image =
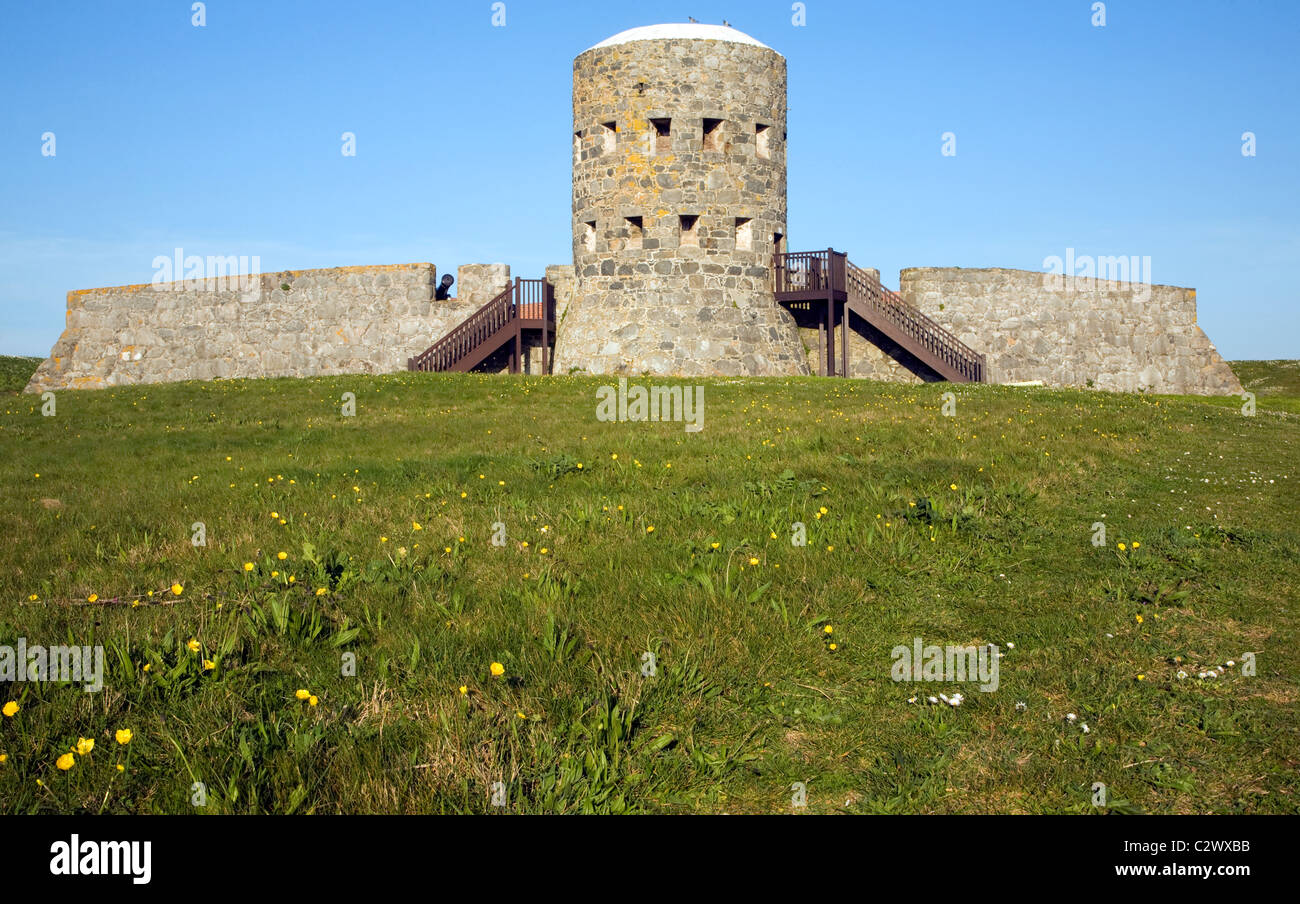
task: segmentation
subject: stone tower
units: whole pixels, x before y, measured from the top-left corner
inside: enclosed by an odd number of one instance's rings
[[[776,303],[771,290],[771,257],[786,235],[786,62],[780,54],[733,28],[695,23],[636,27],[605,40],[576,57],[573,78],[573,244],[575,279],[570,302],[557,329],[554,372],[580,368],[591,373],[705,375],[789,375],[809,372],[794,319]]]

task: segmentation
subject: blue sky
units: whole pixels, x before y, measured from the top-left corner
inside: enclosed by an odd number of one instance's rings
[[[262,271],[431,260],[444,273],[463,263],[505,261],[516,275],[540,276],[545,264],[570,262],[571,60],[581,51],[625,27],[673,21],[729,22],[786,55],[789,66],[789,248],[836,247],[895,287],[899,268],[918,266],[1041,268],[1051,254],[1150,256],[1152,282],[1197,287],[1200,324],[1228,358],[1299,358],[1300,170],[1300,3],[1111,0],[1104,27],[1092,26],[1092,0],[806,1],[806,26],[796,27],[788,0],[643,0],[637,3],[506,0],[506,27],[493,27],[491,0],[444,2],[208,0],[205,27],[193,27],[190,0],[0,2],[0,353],[45,355],[63,328],[67,290],[150,281],[155,257],[174,253],[259,256]],[[955,132],[957,156],[941,155],[942,133]],[[356,134],[356,157],[340,153],[344,131]],[[1241,155],[1245,131],[1256,133],[1256,157]],[[41,155],[45,132],[54,132],[56,156]]]

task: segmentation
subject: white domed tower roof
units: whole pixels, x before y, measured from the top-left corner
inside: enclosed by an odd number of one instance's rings
[[[608,38],[589,49],[603,48],[635,41],[684,39],[725,41],[751,45],[767,49],[771,49],[752,37],[729,26],[694,23],[666,23],[662,24],[637,27],[623,31]]]

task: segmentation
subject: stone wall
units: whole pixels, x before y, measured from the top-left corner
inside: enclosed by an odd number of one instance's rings
[[[437,270],[430,263],[279,272],[219,280],[116,287],[69,292],[66,329],[28,385],[27,392],[199,379],[396,372],[405,368],[408,357],[419,353],[472,313],[476,306],[458,298],[445,302],[433,301]]]
[[[511,281],[511,270],[508,264],[500,263],[493,264],[474,264],[462,265],[458,269],[455,291],[456,300],[464,304],[472,305],[476,310],[500,294]]]
[[[1122,282],[1004,269],[916,268],[901,271],[900,295],[986,357],[990,382],[1042,381],[1046,385],[1179,394],[1235,394],[1243,391],[1239,381],[1196,322],[1196,290],[1171,286]]]
[[[793,318],[775,302],[770,290],[770,265],[776,236],[786,234],[786,63],[781,55],[729,29],[718,29],[724,39],[670,38],[616,40],[585,51],[574,61],[573,235],[575,282],[563,324],[557,331],[556,372],[701,375],[710,374],[778,375],[808,373]]]

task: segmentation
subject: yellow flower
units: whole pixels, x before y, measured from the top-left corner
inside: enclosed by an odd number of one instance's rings
[[[1118,550],[1122,552],[1126,550],[1126,545],[1122,542],[1117,544],[1117,546]]]
[[[820,507],[819,509],[819,513],[824,515],[828,513],[828,509],[825,507]]]
[[[524,713],[520,711],[517,711],[517,717],[521,719],[526,719],[526,717]]]
[[[459,686],[459,692],[463,695],[467,695],[468,689],[466,685]]]
[[[129,744],[133,737],[133,732],[129,729],[121,729],[116,731],[115,738],[119,745],[124,745]]]
[[[652,526],[647,526],[646,531],[647,533],[651,533],[656,529]]]
[[[56,767],[64,772],[72,768],[75,763],[75,756],[71,753],[65,753],[56,760]]]
[[[193,653],[199,652],[201,645],[196,639],[192,638],[185,644],[189,650]]]
[[[829,650],[834,651],[838,648],[836,643],[832,643],[828,646]]]
[[[181,595],[183,592],[183,586],[178,583],[174,583],[170,588],[172,593],[177,596]]]
[[[75,749],[77,754],[84,756],[88,754],[93,750],[95,743],[94,739],[83,738],[79,738]]]
[[[462,497],[460,498],[465,498],[467,497],[467,493],[465,492],[461,492],[460,496]]]
[[[720,543],[716,542],[712,542],[714,543],[711,543],[711,548],[716,549],[720,548]]]
[[[214,661],[206,659],[203,662],[203,669],[206,671],[214,670],[216,666]]]
[[[1136,620],[1136,622],[1140,624],[1144,622],[1143,616],[1139,614],[1135,616]]]
[[[1137,680],[1141,681],[1145,680],[1145,675],[1143,674],[1139,674],[1136,676]]]
[[[501,677],[504,673],[505,670],[503,665],[498,662],[491,662],[489,672],[494,677]]]
[[[542,547],[539,551],[541,555],[546,555],[548,552],[548,548],[544,547]]]
[[[243,566],[244,572],[250,572],[255,568],[254,563],[250,562],[246,562]]]
[[[422,530],[421,525],[417,522],[412,521],[412,531],[418,531]]]
[[[274,519],[278,519],[280,517],[278,512],[273,511],[270,515],[270,517]]]
[[[311,694],[308,690],[304,689],[298,689],[295,693],[296,699],[301,700],[306,700],[310,698]]]
[[[750,566],[755,566],[759,564],[759,559],[756,557],[750,557],[749,562]]]
[[[308,699],[308,704],[313,707],[317,706],[319,701],[317,696],[311,695]]]
[[[271,578],[275,578],[279,576],[279,571],[274,569],[271,573]]]
[[[98,594],[93,593],[88,596],[87,600],[92,603],[98,600]]]
[[[31,594],[29,597],[29,601],[37,601],[39,597],[35,594]]]
[[[281,552],[277,552],[277,559],[284,561],[283,560],[287,559],[287,553],[283,551],[279,551]]]
[[[827,551],[829,552],[833,552],[835,547],[832,545],[828,545],[827,547]]]
[[[7,761],[7,754],[4,754],[0,753],[0,764],[2,764]]]
[[[1140,542],[1136,541],[1135,540],[1132,544],[1132,549],[1137,550],[1140,546]]]
[[[953,484],[950,484],[950,490],[954,491],[958,489],[957,485],[955,483],[951,483]]]
[[[125,767],[121,764],[120,763],[116,765],[116,767],[117,771],[122,772],[123,772]]]
[[[19,704],[15,701],[11,700],[4,705],[2,712],[5,717],[13,717],[19,712],[20,708]]]
[[[321,587],[316,589],[316,596],[320,596],[324,595],[328,592],[327,588]]]
[[[833,633],[833,626],[829,625],[825,625],[823,629],[824,633],[828,635]]]

